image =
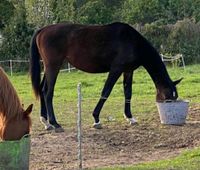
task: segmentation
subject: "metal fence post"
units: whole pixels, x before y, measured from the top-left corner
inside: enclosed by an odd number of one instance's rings
[[[78,95],[78,106],[77,104],[78,108],[77,122],[78,136],[77,134],[78,142],[78,154],[79,166],[79,170],[82,170],[82,134],[81,129],[82,131],[81,124],[81,99],[82,101],[81,92],[81,83],[79,83],[77,87]]]

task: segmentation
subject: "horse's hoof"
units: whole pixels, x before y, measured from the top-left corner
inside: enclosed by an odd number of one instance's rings
[[[54,126],[49,123],[44,117],[40,117],[40,122],[45,126],[45,130],[48,130],[49,131],[54,129]]]
[[[47,126],[49,124],[47,120],[47,119],[41,116],[40,118],[40,122],[45,125]]]
[[[129,124],[130,122],[130,125],[137,125],[138,123],[135,119],[134,120],[130,120]]]
[[[133,118],[127,118],[124,114],[125,119],[131,124],[129,125],[134,125],[138,124],[137,120],[136,119],[132,117]]]
[[[128,118],[128,123],[129,121],[130,125],[137,125],[138,123],[136,119],[132,118]]]
[[[94,123],[93,126],[95,129],[102,129],[102,127],[100,121],[98,123]]]
[[[53,126],[49,124],[48,126],[45,126],[45,130],[49,131],[55,129],[54,126]]]
[[[58,133],[64,132],[64,129],[61,127],[57,127],[59,128],[55,128],[55,132]]]

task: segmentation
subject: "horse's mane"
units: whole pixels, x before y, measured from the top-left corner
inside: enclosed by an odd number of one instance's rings
[[[15,89],[10,81],[7,76],[3,69],[0,66],[0,112],[2,115],[0,116],[4,116],[8,118],[12,118],[18,115],[22,115],[21,114],[23,111],[23,109],[19,98]]]

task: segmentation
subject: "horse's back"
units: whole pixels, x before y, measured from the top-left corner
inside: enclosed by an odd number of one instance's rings
[[[69,24],[63,23],[61,24],[56,24],[44,27],[38,35],[37,39],[37,43],[39,47],[41,56],[46,64],[55,63],[62,63],[66,58],[71,64],[77,68],[87,72],[92,72],[96,73],[101,72],[106,72],[110,70],[113,65],[117,67],[121,64],[129,63],[134,64],[136,58],[130,56],[134,53],[137,53],[132,46],[138,46],[139,33],[127,24],[120,23],[116,23],[105,25],[91,25]],[[134,38],[135,44],[132,43]]]

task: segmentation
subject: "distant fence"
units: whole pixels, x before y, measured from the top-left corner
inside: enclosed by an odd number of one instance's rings
[[[13,72],[25,72],[29,70],[29,60],[2,60],[4,61],[0,61],[0,65],[6,72],[10,72],[11,77],[13,74]],[[65,71],[70,72],[75,69],[76,69],[76,68],[72,66],[68,63],[64,65],[60,71],[63,72]],[[41,63],[42,65],[42,61],[41,59]]]

